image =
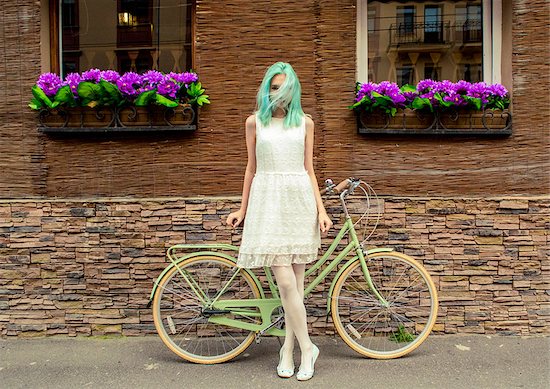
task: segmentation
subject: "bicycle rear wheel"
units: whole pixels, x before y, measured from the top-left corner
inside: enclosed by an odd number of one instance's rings
[[[242,312],[240,314],[204,311],[205,305],[177,268],[173,267],[161,279],[153,299],[153,318],[158,334],[167,347],[182,358],[195,363],[210,364],[225,362],[241,354],[252,342],[254,338],[253,331],[208,322],[209,315],[218,315],[247,322],[258,323],[260,319],[256,316],[248,317]],[[227,259],[214,256],[196,256],[183,261],[179,266],[186,276],[193,279],[205,295],[211,300],[216,296],[237,270],[236,264]],[[260,298],[260,292],[252,277],[245,271],[239,270],[237,274],[219,300]],[[246,310],[259,312],[253,307]]]
[[[416,349],[426,338],[434,325],[437,315],[437,292],[429,274],[418,262],[406,255],[396,252],[370,254],[366,259],[369,272],[375,288],[389,304],[385,307],[369,288],[358,259],[341,274],[335,285],[331,303],[332,317],[339,335],[353,349],[361,354],[372,358],[387,359],[400,357]]]

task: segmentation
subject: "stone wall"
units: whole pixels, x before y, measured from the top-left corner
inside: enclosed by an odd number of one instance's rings
[[[165,250],[175,243],[240,243],[240,228],[234,235],[224,223],[227,214],[240,205],[240,198],[165,198],[159,199],[101,199],[72,201],[60,200],[5,200],[0,202],[0,335],[25,337],[57,334],[80,335],[120,334],[139,335],[154,333],[151,310],[146,308],[153,281],[166,265]],[[379,227],[369,243],[378,246],[392,246],[419,259],[431,273],[439,291],[440,313],[435,329],[437,333],[529,334],[548,333],[550,329],[550,293],[548,284],[550,244],[550,198],[546,197],[458,198],[382,198],[384,213]],[[319,286],[307,302],[313,334],[333,334],[331,319],[324,318],[327,284]],[[326,206],[337,228],[342,227],[343,218],[336,200],[326,200]],[[353,200],[349,207],[356,213],[361,211],[362,203]],[[324,249],[337,232],[334,228],[323,241]]]

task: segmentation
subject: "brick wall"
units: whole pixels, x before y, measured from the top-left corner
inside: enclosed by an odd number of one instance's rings
[[[167,264],[164,256],[166,248],[175,243],[220,242],[239,244],[240,237],[224,225],[225,216],[240,205],[240,198],[172,198],[168,199],[102,199],[71,201],[59,200],[0,201],[0,336],[36,336],[54,334],[83,335],[117,334],[140,335],[154,332],[151,310],[145,308],[154,280]],[[381,224],[370,242],[377,246],[392,246],[419,259],[431,273],[439,291],[440,313],[435,329],[438,333],[532,334],[550,331],[550,301],[548,279],[550,272],[550,197],[515,197],[510,198],[475,198],[467,199],[383,198],[384,213]],[[313,334],[332,334],[334,329],[330,320],[326,321],[324,315],[327,284],[319,286],[307,302]],[[326,200],[326,206],[338,229],[343,220],[338,204],[333,200]],[[360,213],[362,204],[352,201],[350,209]],[[325,248],[336,232],[334,228],[322,244]]]

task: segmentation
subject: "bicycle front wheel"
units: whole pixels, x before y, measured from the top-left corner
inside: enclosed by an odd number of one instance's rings
[[[358,259],[343,272],[336,282],[331,301],[332,318],[339,334],[350,347],[364,356],[380,359],[387,359],[400,357],[416,349],[426,338],[431,331],[437,316],[437,293],[434,284],[426,270],[416,261],[407,255],[396,252],[370,254],[366,259],[367,267],[374,287],[387,303],[382,303],[369,287]]]
[[[158,334],[167,347],[184,359],[195,363],[210,364],[225,362],[241,354],[254,340],[254,332],[221,324],[209,322],[209,316],[216,315],[251,323],[258,323],[257,308],[251,307],[236,314],[232,312],[225,312],[206,310],[205,298],[210,301],[219,294],[223,287],[234,277],[218,300],[239,299],[253,299],[261,297],[258,287],[250,275],[245,271],[240,270],[234,275],[238,268],[231,260],[215,256],[196,256],[183,261],[179,266],[185,277],[174,267],[167,272],[160,281],[153,299],[153,318]],[[247,317],[247,312],[253,314]]]

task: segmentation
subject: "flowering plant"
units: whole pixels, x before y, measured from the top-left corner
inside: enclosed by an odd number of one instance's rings
[[[32,88],[33,97],[29,104],[30,109],[39,110],[45,108],[53,109],[59,106],[73,107],[82,106],[94,107],[101,106],[121,107],[129,105],[144,106],[155,104],[170,107],[176,107],[180,104],[196,104],[200,106],[210,103],[208,96],[198,80],[198,76],[195,72],[173,73],[165,74],[155,70],[151,70],[141,75],[133,72],[128,72],[121,75],[117,71],[109,70],[90,69],[82,73],[69,73],[63,80],[56,73],[43,73]]]
[[[407,108],[419,110],[440,111],[461,108],[470,110],[505,109],[510,105],[509,93],[503,85],[499,84],[490,85],[483,82],[472,83],[462,80],[455,83],[447,80],[437,81],[426,79],[420,81],[416,86],[407,84],[399,88],[396,83],[385,81],[378,83],[356,83],[356,92],[355,103],[348,108],[353,109],[359,109],[368,112],[379,110],[391,116],[395,116],[398,108]]]

